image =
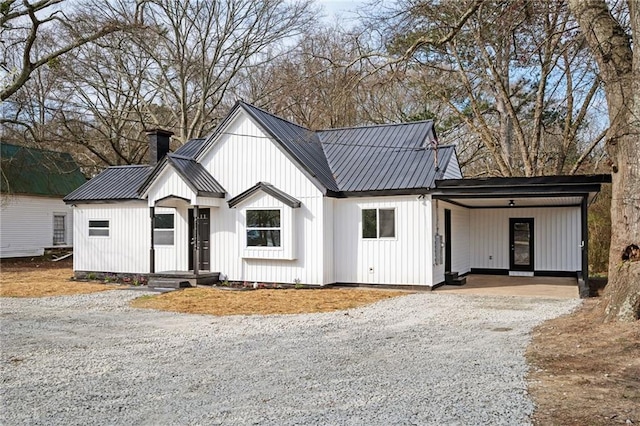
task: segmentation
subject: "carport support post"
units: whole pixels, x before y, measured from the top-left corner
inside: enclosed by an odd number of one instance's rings
[[[588,255],[588,212],[587,197],[586,195],[582,197],[581,206],[581,223],[582,245],[581,249],[582,251],[582,284],[579,280],[579,294],[581,298],[588,298],[590,294],[589,287]]]
[[[154,207],[150,207],[150,244],[150,272],[151,274],[155,273],[155,259],[154,238],[154,229],[155,215],[155,211]]]
[[[199,272],[199,262],[200,258],[199,253],[200,255],[199,246],[199,234],[198,230],[199,226],[198,222],[199,214],[199,207],[196,205],[193,210],[194,220],[194,226],[193,233],[194,237],[193,242],[193,260],[194,258],[193,271],[197,279]]]

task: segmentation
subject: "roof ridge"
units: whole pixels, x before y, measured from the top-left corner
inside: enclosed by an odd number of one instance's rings
[[[433,120],[421,120],[419,121],[406,122],[394,123],[383,124],[363,125],[359,125],[344,127],[323,129],[315,131],[315,133],[330,131],[348,130],[357,129],[362,129],[380,127],[389,127],[407,125],[423,124],[428,123],[433,123]]]
[[[171,158],[182,159],[196,162],[197,164],[197,161],[191,157],[188,157],[186,156],[173,153],[168,153],[167,156]]]
[[[118,168],[130,168],[149,167],[154,167],[148,164],[131,164],[129,165],[118,165],[106,167],[109,169]]]
[[[246,102],[240,99],[239,103],[253,108],[258,110],[263,113],[292,125],[312,133],[317,133],[312,130],[308,128],[296,123],[279,116],[275,114],[269,112],[263,109],[252,104]]]

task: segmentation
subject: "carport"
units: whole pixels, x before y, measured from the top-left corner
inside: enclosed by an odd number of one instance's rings
[[[544,296],[546,286],[561,286],[550,292],[564,294],[567,285],[578,286],[580,297],[588,297],[588,207],[600,190],[601,184],[611,182],[611,175],[586,175],[582,176],[561,176],[461,179],[436,181],[436,187],[432,194],[436,207],[438,222],[444,224],[444,235],[440,236],[438,224],[435,233],[436,241],[442,240],[444,261],[440,268],[435,267],[434,280],[437,287],[457,281],[450,277],[467,276],[466,288],[491,288],[495,291],[508,292],[517,288],[521,292],[531,291]],[[492,276],[488,280],[483,275]],[[532,285],[538,289],[528,289]]]
[[[436,291],[441,292],[471,295],[486,295],[536,297],[569,298],[578,298],[579,294],[576,277],[542,277],[538,276],[530,277],[521,277],[498,275],[469,274],[467,278],[466,284],[462,286],[446,285],[439,287]]]

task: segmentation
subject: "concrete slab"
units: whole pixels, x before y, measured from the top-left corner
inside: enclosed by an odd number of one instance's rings
[[[576,278],[557,277],[515,277],[495,275],[468,275],[466,284],[462,286],[455,286],[447,285],[437,288],[435,292],[443,292],[465,294],[490,295],[515,296],[562,298],[579,298],[578,286]]]

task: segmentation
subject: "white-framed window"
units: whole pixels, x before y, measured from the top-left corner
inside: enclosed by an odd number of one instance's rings
[[[391,208],[376,208],[372,209],[362,209],[362,239],[373,239],[394,238],[396,237],[395,224],[395,209]]]
[[[281,247],[282,243],[281,239],[282,233],[282,211],[279,209],[246,209],[246,247]]]
[[[89,220],[89,236],[98,237],[108,237],[110,229],[110,220]]]
[[[174,233],[175,227],[174,218],[174,214],[156,214],[154,220],[154,245],[174,245]]]
[[[54,213],[53,220],[53,245],[62,245],[66,244],[66,214]]]

